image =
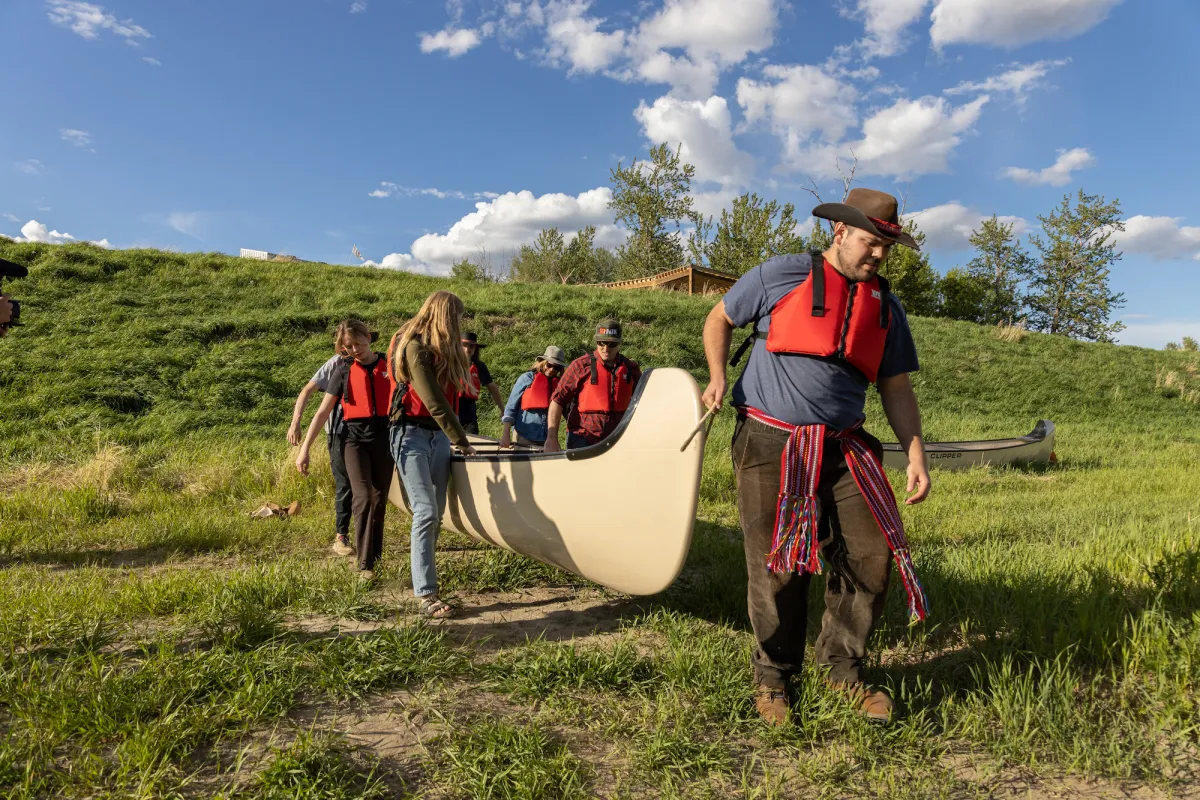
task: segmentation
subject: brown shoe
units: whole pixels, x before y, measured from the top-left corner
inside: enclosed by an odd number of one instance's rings
[[[755,691],[755,703],[757,711],[766,723],[774,727],[782,726],[786,721],[789,707],[786,690],[759,684]]]
[[[891,720],[894,707],[893,701],[885,690],[873,688],[862,682],[853,683],[845,681],[836,682],[827,680],[826,685],[830,688],[842,694],[856,706],[859,714],[872,721],[885,723]]]

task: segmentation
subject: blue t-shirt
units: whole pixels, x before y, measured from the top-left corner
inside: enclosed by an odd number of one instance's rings
[[[838,430],[850,427],[863,418],[868,384],[865,376],[847,362],[795,354],[773,353],[766,350],[766,334],[769,329],[771,309],[806,278],[811,268],[811,256],[806,253],[774,257],[745,273],[724,296],[725,313],[736,326],[744,326],[757,319],[760,336],[753,346],[743,373],[733,387],[732,405],[754,407],[777,419],[796,425],[823,424]],[[887,336],[879,377],[890,377],[919,369],[915,346],[903,307],[891,293],[892,320]]]
[[[340,356],[335,355],[322,365],[313,376],[310,382],[316,385],[322,393],[330,393],[330,382],[339,363],[344,359]],[[324,430],[328,434],[340,435],[344,433],[343,409],[340,402],[337,402],[325,424]]]
[[[531,370],[526,372],[519,376],[512,389],[502,415],[502,422],[510,423],[517,432],[526,439],[535,442],[544,442],[547,437],[547,411],[534,411],[521,409],[521,400],[524,393],[533,383],[535,373]]]

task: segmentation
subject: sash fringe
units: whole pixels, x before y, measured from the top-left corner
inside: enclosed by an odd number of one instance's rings
[[[774,418],[754,408],[745,408],[748,416],[773,428],[789,432],[789,436],[781,458],[781,482],[772,543],[766,562],[767,569],[774,573],[822,573],[818,538],[819,502],[816,496],[823,458],[824,441],[827,437],[838,441],[852,474],[873,516],[886,538],[906,593],[910,620],[925,620],[929,612],[928,601],[916,573],[893,490],[883,471],[882,465],[858,433],[861,423],[847,430],[831,432],[823,425],[794,426]]]

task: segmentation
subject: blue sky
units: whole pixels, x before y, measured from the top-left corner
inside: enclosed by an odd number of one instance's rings
[[[8,88],[0,121],[0,234],[39,241],[94,240],[116,247],[148,246],[233,253],[246,246],[336,263],[356,263],[351,245],[380,265],[436,273],[483,251],[498,263],[547,224],[570,230],[596,223],[607,246],[622,239],[607,210],[609,169],[661,140],[680,145],[697,170],[696,199],[712,215],[746,189],[796,204],[802,218],[815,201],[803,188],[812,180],[827,199],[840,192],[835,163],[857,153],[859,184],[907,194],[907,208],[929,236],[935,266],[944,271],[971,258],[964,238],[981,217],[995,213],[1032,232],[1065,193],[1078,189],[1119,198],[1128,223],[1112,287],[1126,294],[1124,342],[1158,347],[1185,334],[1200,338],[1200,167],[1193,151],[1200,114],[1192,81],[1200,72],[1200,5],[1193,0],[833,0],[822,2],[767,0],[451,0],[311,0],[295,3],[10,0],[0,6],[0,72]]]

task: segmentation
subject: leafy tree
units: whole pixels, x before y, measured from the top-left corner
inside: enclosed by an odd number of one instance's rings
[[[941,306],[939,316],[978,323],[985,322],[988,316],[987,307],[987,300],[991,286],[989,282],[963,269],[955,268],[948,271],[939,283],[941,298]]]
[[[1164,349],[1171,351],[1175,351],[1196,352],[1200,351],[1200,343],[1195,339],[1188,336],[1184,336],[1181,343],[1172,342],[1168,342]]]
[[[794,205],[790,203],[780,206],[776,200],[765,201],[756,194],[749,192],[735,199],[731,210],[723,210],[712,241],[705,241],[701,251],[711,268],[735,275],[740,275],[771,257],[787,253],[803,252],[807,246],[804,236],[796,232],[797,224]],[[692,240],[688,245],[695,258],[698,249]],[[698,226],[697,233],[706,238],[707,231]]]
[[[831,230],[826,226],[817,221],[814,225],[808,240],[807,249],[811,252],[824,252],[832,246],[833,240],[833,235]]]
[[[522,246],[512,261],[511,274],[515,282],[539,282],[573,284],[598,282],[601,272],[611,274],[610,262],[612,254],[604,250],[597,251],[594,246],[596,228],[590,225],[579,231],[568,243],[560,231],[553,227],[542,230],[534,244]]]
[[[895,245],[891,250],[879,273],[888,280],[892,291],[902,303],[907,313],[922,316],[937,316],[940,306],[939,279],[926,254],[901,245]],[[923,245],[926,237],[913,220],[904,223],[904,230],[912,236],[918,245]]]
[[[973,318],[978,322],[994,325],[1002,323],[1011,324],[1020,319],[1024,299],[1020,290],[1020,285],[1033,277],[1035,270],[1034,262],[1013,234],[1014,223],[1004,224],[994,214],[990,219],[984,220],[980,228],[972,232],[969,242],[978,253],[967,265],[967,273],[986,289],[979,299],[978,313],[972,314],[960,304],[967,298],[961,291],[968,288],[964,285],[956,286],[956,312],[963,315],[948,314],[959,319]]]
[[[452,266],[450,276],[452,279],[469,281],[490,281],[491,279],[485,268],[472,262],[468,259],[464,259]]]
[[[694,166],[681,162],[678,148],[673,152],[665,143],[651,148],[649,161],[639,162],[635,159],[627,168],[619,164],[611,173],[613,196],[609,206],[614,210],[616,221],[623,223],[630,233],[630,237],[617,251],[616,278],[623,279],[644,277],[679,266],[683,260],[683,247],[680,230],[682,223],[689,222],[699,227],[703,221],[693,209],[693,202],[689,193]],[[674,230],[667,230],[670,223],[674,223]]]
[[[1102,196],[1085,194],[1080,188],[1073,207],[1070,195],[1065,195],[1060,206],[1048,216],[1039,216],[1045,236],[1031,236],[1030,241],[1041,257],[1031,284],[1031,291],[1027,301],[1030,325],[1033,329],[1085,339],[1108,342],[1125,326],[1119,321],[1109,322],[1112,311],[1124,305],[1124,294],[1109,292],[1110,266],[1122,257],[1115,247],[1113,234],[1124,230],[1118,199],[1107,204]]]

